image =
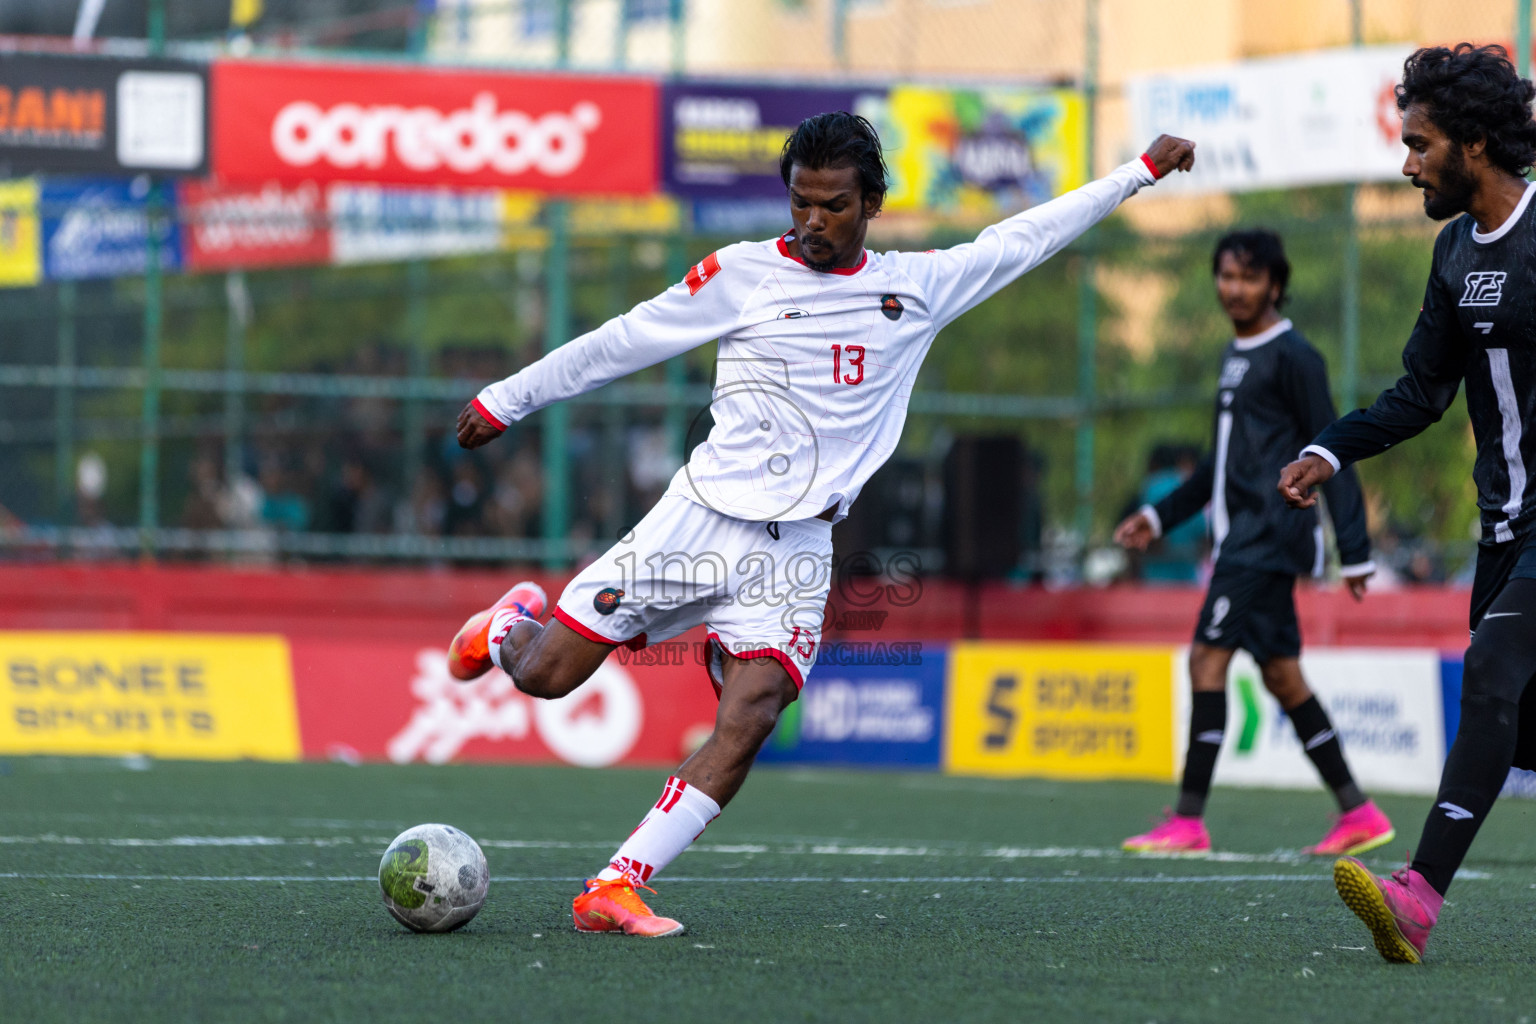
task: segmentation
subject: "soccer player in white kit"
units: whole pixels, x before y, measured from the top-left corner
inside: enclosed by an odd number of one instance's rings
[[[780,161],[794,228],[775,240],[731,244],[700,261],[678,284],[481,391],[458,416],[457,437],[465,449],[487,444],[515,420],[717,339],[719,348],[711,411],[715,423],[656,506],[617,545],[572,579],[542,627],[545,597],[537,586],[523,582],[465,624],[450,646],[449,671],[466,680],[498,666],[529,696],[560,698],[582,685],[616,646],[658,643],[704,623],[708,630],[707,672],[720,702],[713,734],[667,781],[662,796],[572,905],[576,929],[648,936],[681,935],[681,923],[654,914],[635,891],[689,846],[739,790],[760,747],[816,662],[831,575],[831,524],[845,517],[863,485],[896,449],[917,372],[938,330],[1057,252],[1158,177],[1193,166],[1193,143],[1161,135],[1143,156],[1076,190],[989,227],[970,243],[939,251],[871,253],[863,247],[868,224],[881,210],[888,180],[877,133],[864,118],[838,111],[807,118],[787,138]]]

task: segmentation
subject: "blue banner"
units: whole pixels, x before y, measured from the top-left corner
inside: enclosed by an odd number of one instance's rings
[[[150,183],[144,177],[131,180],[99,179],[44,179],[40,193],[42,244],[45,278],[63,280],[142,275],[148,266],[149,208]],[[182,266],[180,232],[176,230],[172,189],[160,188],[160,214],[156,222],[160,267],[171,272]]]
[[[943,725],[946,654],[944,647],[913,644],[829,643],[809,677],[799,699],[786,710],[760,754],[759,761],[786,763],[810,763],[938,769]]]

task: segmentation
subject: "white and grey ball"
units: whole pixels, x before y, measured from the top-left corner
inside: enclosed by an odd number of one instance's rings
[[[379,866],[379,878],[384,905],[395,918],[410,929],[420,932],[448,932],[468,923],[483,906],[489,887],[489,870],[485,856],[477,843],[466,833],[444,824],[421,824],[401,833],[388,847]]]

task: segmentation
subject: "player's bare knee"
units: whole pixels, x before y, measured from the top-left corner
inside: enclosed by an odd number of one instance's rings
[[[513,659],[513,667],[510,674],[517,689],[530,696],[542,699],[557,699],[571,693],[584,680],[574,677],[554,660],[543,656],[537,649],[525,649]]]

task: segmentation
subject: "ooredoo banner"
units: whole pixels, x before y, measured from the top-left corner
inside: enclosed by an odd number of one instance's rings
[[[291,642],[304,756],[309,758],[388,760],[396,763],[465,761],[560,762],[591,767],[619,764],[678,764],[711,732],[717,705],[701,661],[702,632],[695,642],[679,640],[637,652],[620,648],[573,694],[558,700],[535,700],[517,690],[505,673],[495,670],[467,684],[448,675],[443,647],[417,643],[294,638]]]
[[[642,78],[498,73],[459,70],[218,60],[212,70],[215,124],[213,172],[225,180],[335,181],[519,188],[560,194],[653,192],[657,184],[656,83]]]

